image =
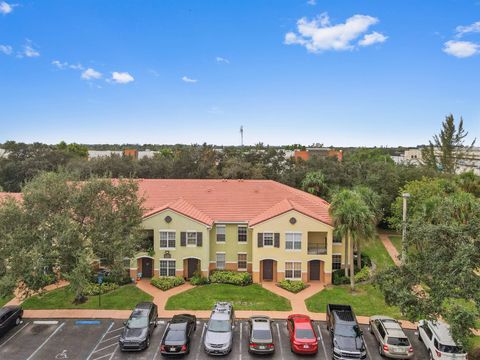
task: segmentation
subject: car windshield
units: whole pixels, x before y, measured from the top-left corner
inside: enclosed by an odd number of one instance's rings
[[[148,318],[147,316],[139,315],[134,315],[136,316],[132,316],[127,322],[126,327],[132,329],[144,328],[148,326]]]
[[[231,325],[229,320],[210,320],[208,326],[208,330],[214,332],[227,332],[231,331]]]
[[[268,330],[253,330],[252,334],[252,338],[256,340],[270,340],[272,339],[272,335],[270,331]]]
[[[178,330],[169,330],[167,334],[165,340],[168,341],[184,341],[185,339],[185,335],[184,331]]]
[[[438,350],[445,353],[456,354],[463,354],[464,352],[462,348],[458,346],[448,345],[439,344],[439,346]]]
[[[339,336],[348,337],[356,337],[357,335],[353,327],[351,326],[345,326],[337,325],[335,328],[335,335]]]
[[[387,341],[387,344],[395,346],[409,346],[410,344],[408,339],[406,338],[389,337]]]
[[[315,337],[313,330],[309,329],[296,329],[295,336],[298,339],[314,339]]]

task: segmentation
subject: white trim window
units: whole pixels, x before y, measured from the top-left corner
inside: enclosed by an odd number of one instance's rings
[[[263,246],[266,247],[273,247],[274,243],[274,233],[272,232],[264,232],[263,235]]]
[[[238,242],[242,243],[246,243],[247,241],[247,226],[243,225],[238,225],[237,231],[238,241]]]
[[[226,263],[226,254],[224,253],[216,253],[216,268],[219,269],[225,269]]]
[[[160,259],[160,264],[159,273],[160,277],[172,277],[176,275],[176,261],[174,260],[168,259],[162,259],[161,261]]]
[[[303,233],[297,232],[288,232],[284,235],[286,236],[285,245],[286,250],[301,250],[302,234]]]
[[[302,276],[302,263],[300,262],[285,262],[285,279],[296,280],[301,280]]]
[[[161,230],[160,233],[160,249],[174,249],[176,245],[176,232],[171,230]]]
[[[237,269],[240,271],[240,270],[245,271],[247,270],[247,253],[238,253]]]
[[[226,226],[224,225],[216,225],[216,242],[219,243],[225,243],[226,239]]]
[[[197,246],[197,232],[189,231],[186,234],[186,245],[189,246]]]
[[[334,234],[333,235],[333,244],[341,244],[342,242],[342,237],[338,235]]]
[[[333,254],[332,257],[332,270],[336,270],[341,269],[342,265],[342,255],[340,254]]]

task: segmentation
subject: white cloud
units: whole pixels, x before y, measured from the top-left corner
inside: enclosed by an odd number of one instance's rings
[[[102,76],[102,74],[92,68],[89,68],[82,72],[81,77],[81,78],[85,80],[89,80],[100,79]]]
[[[464,26],[457,26],[456,29],[456,36],[460,38],[461,37],[466,34],[471,33],[475,33],[480,32],[480,21],[478,21],[470,25]]]
[[[189,83],[195,83],[199,80],[196,79],[193,79],[186,76],[184,76],[180,79],[182,79],[182,81]]]
[[[66,62],[61,62],[58,60],[54,60],[50,63],[59,69],[65,69],[68,65],[68,63]]]
[[[354,15],[348,19],[343,23],[332,25],[329,17],[327,13],[324,13],[310,21],[304,17],[297,21],[297,29],[298,33],[290,32],[285,35],[285,45],[297,44],[303,46],[310,52],[315,53],[332,50],[339,51],[351,50],[355,48],[357,39],[363,34],[367,32],[371,26],[377,24],[379,20],[374,17],[366,15]]]
[[[68,67],[73,70],[82,70],[84,69],[83,65],[79,64],[69,64]]]
[[[229,60],[223,57],[221,57],[217,56],[216,58],[216,62],[218,63],[222,63],[229,64],[230,62]]]
[[[12,12],[14,7],[18,5],[14,4],[10,4],[4,1],[1,1],[0,4],[0,13],[4,15],[8,14]]]
[[[457,41],[451,40],[444,43],[443,51],[448,54],[454,56],[458,58],[464,58],[472,56],[480,53],[480,45],[472,42],[466,41]]]
[[[11,55],[13,51],[13,48],[11,46],[7,45],[1,45],[0,43],[0,53],[2,53],[6,55]]]
[[[315,6],[316,4],[316,0],[308,0],[307,3],[308,5]]]
[[[121,84],[126,84],[134,81],[134,77],[127,72],[113,72],[110,80],[116,83]]]
[[[373,33],[367,34],[365,35],[362,40],[361,40],[357,43],[361,46],[368,46],[372,45],[376,43],[381,43],[385,42],[388,38],[388,37],[380,33],[376,32],[371,32]]]
[[[16,55],[21,58],[26,57],[33,58],[31,57],[36,57],[40,56],[40,52],[34,48],[34,45],[33,45],[31,40],[27,39],[25,44],[23,46],[23,50]]]

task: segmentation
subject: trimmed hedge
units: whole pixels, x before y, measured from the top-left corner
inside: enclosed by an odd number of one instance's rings
[[[206,277],[199,275],[194,275],[190,280],[191,285],[197,286],[200,285],[204,285],[209,283],[209,279]]]
[[[307,287],[308,287],[303,281],[297,280],[284,280],[280,282],[279,281],[278,286],[284,289],[293,293],[297,293],[303,290]]]
[[[101,294],[99,293],[104,294],[110,292],[119,288],[119,285],[115,283],[105,283],[101,285],[100,285],[96,283],[89,283],[84,289],[82,293],[82,295],[87,296],[93,296]]]
[[[151,280],[151,284],[156,287],[163,291],[165,291],[177,286],[181,285],[185,283],[185,281],[182,277],[178,276],[174,277],[168,277],[152,278]]]
[[[345,277],[345,273],[344,269],[339,269],[332,272],[332,281],[333,285],[342,285],[349,284],[350,282],[350,278],[346,276]],[[371,276],[371,270],[369,267],[365,266],[360,271],[359,269],[355,267],[354,271],[355,275],[355,281],[358,282],[367,281]]]
[[[361,269],[361,270],[356,273],[355,272],[354,278],[356,283],[366,281],[370,279],[371,275],[371,271],[369,267],[366,266]]]
[[[238,272],[222,270],[217,270],[211,274],[209,279],[211,283],[230,284],[234,285],[243,286],[250,285],[252,282],[252,275],[247,272]]]

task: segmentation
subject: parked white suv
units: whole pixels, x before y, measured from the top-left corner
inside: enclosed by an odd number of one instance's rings
[[[424,320],[420,320],[418,327],[418,334],[419,340],[424,342],[429,354],[429,359],[453,360],[467,360],[467,355],[460,346],[456,345],[451,336],[449,325],[441,321],[435,321],[435,322]]]

